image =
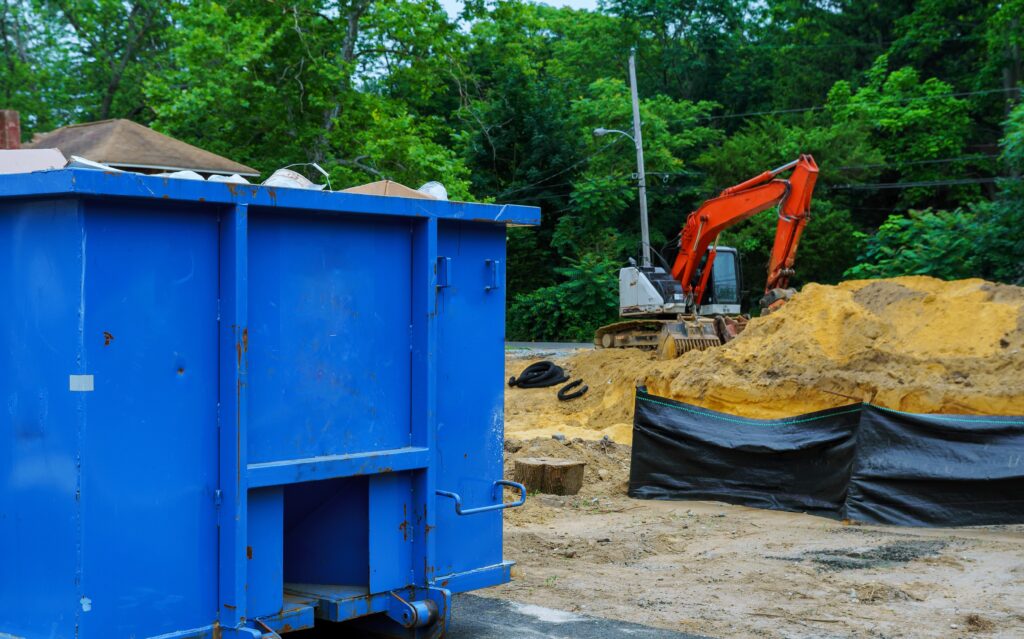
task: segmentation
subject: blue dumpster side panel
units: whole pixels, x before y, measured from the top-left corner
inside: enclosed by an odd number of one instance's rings
[[[82,281],[81,253],[83,242],[82,222],[76,200],[47,200],[31,202],[4,202],[0,224],[0,302],[4,316],[0,340],[9,370],[0,375],[0,394],[6,419],[0,435],[0,547],[4,556],[0,566],[0,632],[34,638],[71,638],[81,609],[77,582],[81,555],[77,530],[80,524],[77,449],[82,421],[83,399],[68,392],[68,375],[85,371],[78,359],[82,346],[78,330]]]
[[[81,438],[81,529],[82,547],[81,590],[84,603],[79,623],[81,636],[147,636],[209,624],[216,614],[216,574],[208,568],[217,562],[215,495],[217,480],[217,372],[218,222],[215,216],[177,207],[148,205],[144,213],[130,203],[88,202],[84,205],[86,240],[82,368],[94,377],[94,391],[85,393],[84,427]]]
[[[438,255],[451,258],[450,285],[440,293],[438,303],[438,400],[438,488],[461,494],[467,508],[494,503],[493,482],[502,478],[503,438],[504,320],[505,304],[504,270],[506,242],[504,228],[453,221],[440,221]],[[439,499],[437,532],[439,565],[435,567],[437,578],[501,563],[502,557],[502,516],[500,511],[464,516],[456,515],[452,502]]]
[[[331,218],[254,211],[250,217],[249,418],[250,463],[255,463],[398,448],[410,445],[410,321],[411,235],[408,221],[353,217]]]

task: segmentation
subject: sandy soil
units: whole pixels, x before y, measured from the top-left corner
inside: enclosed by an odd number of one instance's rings
[[[849,525],[815,516],[759,510],[708,502],[659,502],[632,500],[625,496],[630,450],[626,445],[581,440],[561,442],[550,439],[508,441],[508,467],[516,456],[560,456],[587,461],[586,482],[581,494],[570,498],[534,494],[523,508],[506,513],[505,556],[518,562],[512,583],[480,594],[721,638],[757,638],[866,637],[875,638],[1024,637],[1024,526],[926,529]]]
[[[741,336],[719,348],[689,352],[674,360],[659,360],[656,354],[632,349],[589,350],[558,353],[550,357],[574,379],[583,379],[590,389],[584,397],[563,403],[556,400],[557,388],[511,389],[506,394],[506,433],[522,438],[547,437],[554,432],[596,440],[606,435],[617,442],[631,444],[634,389],[640,383],[654,394],[737,415],[767,419],[782,418],[862,401],[909,412],[961,414],[1024,415],[1024,288],[973,280],[946,282],[926,277],[904,277],[887,280],[851,281],[835,286],[808,285],[777,313],[753,319]],[[532,360],[527,352],[506,360],[507,377],[518,375]]]

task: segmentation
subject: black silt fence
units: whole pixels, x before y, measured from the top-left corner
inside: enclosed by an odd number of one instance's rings
[[[641,388],[637,390],[629,495],[649,499],[701,499],[879,523],[916,526],[1024,523],[1024,417],[988,417],[910,414],[866,404],[851,405],[785,419],[763,420],[734,416],[651,395]]]

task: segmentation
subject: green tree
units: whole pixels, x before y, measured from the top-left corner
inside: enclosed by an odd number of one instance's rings
[[[912,211],[908,216],[892,215],[871,235],[859,234],[864,246],[860,263],[847,271],[846,276],[867,278],[917,274],[929,275],[946,279],[980,277],[1018,283],[1024,281],[1024,269],[1020,258],[1024,247],[1024,190],[1019,177],[1010,177],[1002,182],[999,198],[992,202],[979,202],[950,211]],[[1004,156],[1012,171],[1020,171],[1024,166],[1024,105],[1018,105],[1006,123],[1006,133],[1003,139]]]
[[[982,67],[985,71],[984,76],[988,78],[999,77],[1006,95],[1000,95],[998,102],[1005,102],[1004,98],[1011,97],[1021,98],[1021,83],[1024,79],[1024,32],[1024,0],[1007,0],[996,4],[985,23],[985,34],[986,54],[983,58]]]
[[[706,100],[718,95],[717,89],[730,71],[743,35],[744,18],[755,4],[749,0],[604,0],[601,8],[622,20],[638,39],[638,71],[641,87],[645,95],[660,93],[675,99]]]
[[[563,280],[557,284],[516,296],[510,305],[508,313],[507,338],[513,340],[539,340],[544,341],[561,340],[581,342],[591,342],[597,327],[616,319],[618,306],[618,271],[621,265],[610,258],[590,254],[555,270]]]
[[[809,2],[805,0],[769,0],[762,3],[753,3],[747,8],[743,43],[730,59],[729,71],[720,88],[721,94],[712,97],[733,112],[800,109],[821,105],[835,81],[853,79],[879,55],[885,52],[893,38],[897,21],[913,9],[913,0],[898,0],[882,3],[868,3],[855,0],[835,0],[828,2]],[[726,119],[722,122],[730,128],[743,121]]]
[[[907,275],[928,275],[944,279],[954,279],[975,276],[981,266],[976,245],[979,234],[979,218],[975,213],[962,209],[951,211],[911,211],[907,216],[893,215],[870,237],[860,234],[867,244],[860,263],[845,272],[848,278],[874,278]]]
[[[1024,181],[1020,178],[1024,170],[1024,103],[1020,103],[1011,113],[1005,124],[1005,134],[1002,142],[1003,154],[1010,176],[1001,181],[999,194],[994,201],[978,203],[973,207],[979,218],[987,224],[988,232],[979,234],[978,248],[984,265],[983,276],[1002,281],[1024,285],[1024,261],[1021,257],[1024,253]]]
[[[918,0],[911,11],[896,21],[896,36],[890,48],[890,56],[901,65],[913,66],[923,75],[941,78],[960,90],[985,89],[998,85],[998,77],[986,70],[981,73],[986,55],[985,24],[1002,2],[990,0]]]
[[[453,198],[469,199],[468,173],[464,163],[448,145],[453,132],[439,117],[418,117],[409,103],[426,101],[444,85],[440,80],[425,78],[414,98],[407,101],[390,95],[392,87],[408,85],[408,75],[438,76],[432,56],[444,54],[451,28],[438,4],[358,0],[343,3],[320,0],[297,2],[284,12],[271,4],[254,0],[227,2],[197,2],[179,6],[175,18],[178,27],[171,38],[170,68],[148,76],[145,94],[157,116],[154,126],[172,135],[250,163],[266,171],[297,162],[318,162],[330,171],[335,188],[385,178],[414,184],[437,179],[445,184]],[[383,63],[387,80],[379,79]]]
[[[955,96],[951,85],[935,78],[921,79],[917,69],[906,67],[889,72],[887,56],[881,56],[866,74],[866,84],[856,91],[845,81],[838,82],[829,93],[828,111],[835,123],[861,122],[870,126],[870,142],[884,155],[886,172],[882,175],[898,176],[899,181],[924,183],[921,187],[902,189],[897,203],[899,207],[910,208],[930,202],[963,202],[979,196],[978,189],[970,186],[949,188],[928,184],[966,177],[969,166],[964,164],[935,162],[964,156],[971,129],[970,106],[968,102]]]
[[[39,11],[37,4],[29,0],[8,0],[0,9],[0,38],[3,50],[3,62],[0,66],[0,91],[6,108],[18,110],[21,114],[22,133],[25,138],[30,138],[32,133],[51,130],[75,118],[80,110],[75,74],[66,72],[72,65],[71,34],[68,25],[50,13]]]
[[[64,61],[69,64],[63,71],[73,76],[77,91],[78,113],[83,120],[101,120],[113,117],[123,117],[148,122],[149,116],[141,87],[148,70],[158,64],[165,50],[165,38],[170,24],[168,8],[171,4],[158,0],[40,0],[40,6],[52,19],[59,18],[69,27],[65,34],[65,44],[71,56]]]

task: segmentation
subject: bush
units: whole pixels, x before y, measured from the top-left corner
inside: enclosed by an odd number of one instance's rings
[[[508,340],[591,342],[596,328],[617,319],[618,310],[618,271],[621,266],[614,261],[596,254],[587,254],[565,267],[555,269],[559,276],[564,277],[564,281],[523,294],[517,295],[508,310],[507,326]]]
[[[927,275],[943,279],[956,279],[982,275],[983,260],[979,250],[979,243],[984,237],[984,228],[974,210],[933,211],[929,209],[922,211],[911,211],[907,216],[890,215],[873,236],[857,233],[863,244],[861,263],[847,270],[845,274],[848,278],[881,278],[905,275]]]

